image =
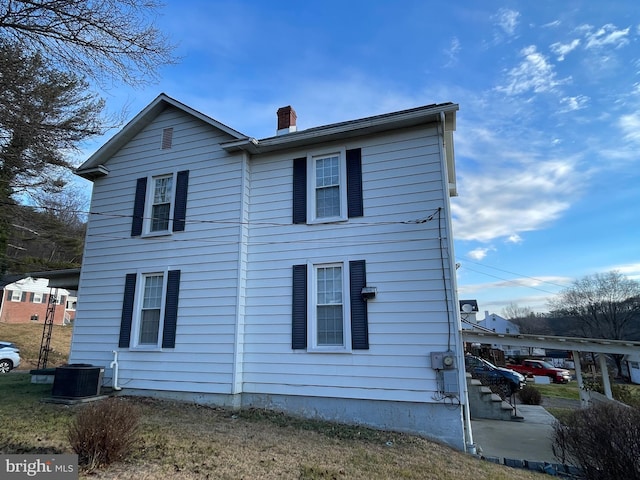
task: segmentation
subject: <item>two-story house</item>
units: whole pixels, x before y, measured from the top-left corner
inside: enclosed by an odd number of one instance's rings
[[[278,110],[277,136],[254,139],[162,94],[84,163],[76,173],[94,182],[70,361],[109,367],[117,351],[118,375],[107,367],[106,378],[129,394],[156,395],[235,407],[252,406],[283,410],[290,413],[421,434],[463,450],[470,439],[449,202],[455,191],[453,136],[458,106],[450,102],[296,131],[296,114],[289,106]]]
[[[68,325],[73,321],[75,313],[76,298],[70,291],[63,289],[49,288],[49,279],[26,277],[4,285],[0,285],[0,323],[44,323],[47,313],[47,309],[55,303],[52,320],[55,325]]]

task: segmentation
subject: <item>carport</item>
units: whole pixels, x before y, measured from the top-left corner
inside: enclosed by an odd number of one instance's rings
[[[462,330],[461,334],[464,342],[487,344],[505,344],[524,347],[533,347],[549,349],[572,351],[574,359],[579,359],[582,352],[606,354],[637,354],[640,350],[640,342],[621,340],[614,340],[574,337],[523,334],[507,334],[485,331]],[[589,397],[585,389],[580,362],[576,360],[575,364],[576,378],[578,382],[581,406],[585,407],[589,405]],[[599,355],[599,365],[602,372],[604,392],[607,398],[613,399],[606,360],[604,355]]]

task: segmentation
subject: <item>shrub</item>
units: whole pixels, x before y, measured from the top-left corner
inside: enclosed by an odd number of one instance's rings
[[[557,422],[554,427],[553,451],[557,458],[564,463],[572,463],[582,469],[586,479],[612,480],[640,478],[640,458],[637,453],[640,449],[640,409],[607,403],[603,403],[573,412],[566,417],[563,424]]]
[[[135,406],[123,399],[110,398],[105,400],[83,406],[81,410],[77,413],[69,428],[68,438],[74,451],[78,454],[80,465],[91,471],[116,461],[124,459],[131,451],[138,441],[140,412]]]
[[[542,395],[539,390],[532,386],[526,385],[519,392],[519,396],[523,404],[530,405],[540,405],[542,400]]]

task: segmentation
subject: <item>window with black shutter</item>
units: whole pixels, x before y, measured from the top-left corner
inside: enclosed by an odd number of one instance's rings
[[[176,340],[178,305],[180,277],[180,270],[170,270],[165,272],[145,273],[138,274],[132,273],[126,275],[125,279],[123,303],[119,340],[119,347],[124,348],[174,348]]]
[[[364,260],[356,260],[345,263],[341,262],[331,263],[294,265],[292,283],[292,349],[306,349],[310,351],[336,352],[369,349],[367,303],[361,293],[366,284],[366,269]],[[351,305],[348,310],[345,305]]]
[[[185,230],[186,218],[189,171],[185,170],[172,174],[168,174],[149,177],[142,177],[137,179],[134,200],[131,231],[131,236],[166,234]]]
[[[345,220],[349,218],[364,216],[363,199],[362,166],[362,159],[361,148],[345,150],[341,149],[308,155],[293,160],[293,194],[292,207],[294,224],[313,223],[325,223]]]

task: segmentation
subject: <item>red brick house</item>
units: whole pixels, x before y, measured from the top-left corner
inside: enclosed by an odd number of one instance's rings
[[[50,289],[48,279],[28,277],[3,286],[0,304],[0,322],[7,323],[44,323],[50,296],[56,295],[56,307],[54,319],[54,324],[60,325],[69,324],[74,320],[76,297],[69,291],[65,289]]]

